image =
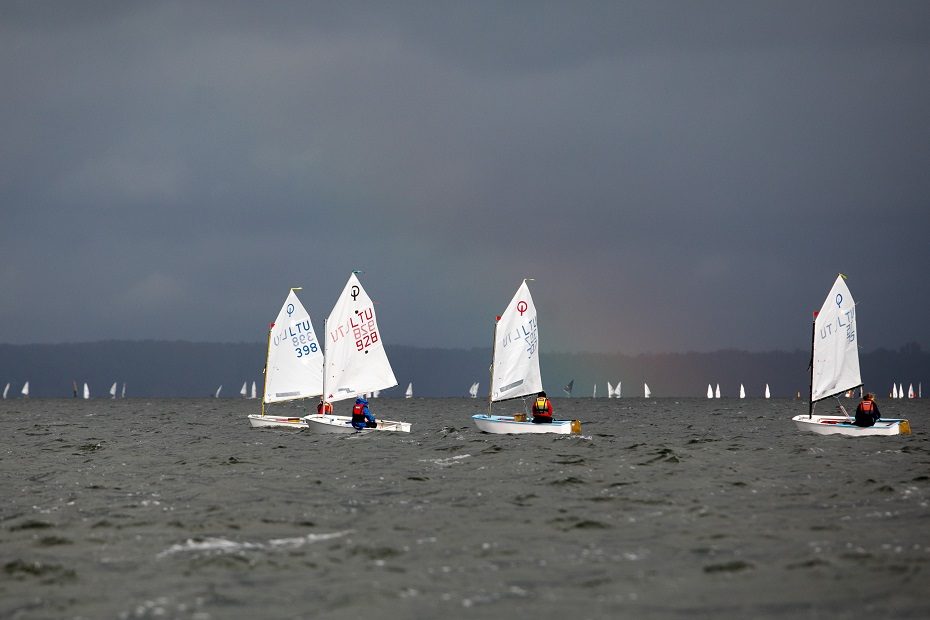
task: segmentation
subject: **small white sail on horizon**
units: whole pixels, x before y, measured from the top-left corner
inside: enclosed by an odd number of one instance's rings
[[[124,382],[122,383],[121,394],[120,398],[125,398],[126,396],[126,382]]]
[[[610,382],[608,380],[607,385],[607,397],[609,398],[613,398],[614,396],[614,389]]]
[[[894,382],[892,388],[892,390],[890,394],[890,398],[893,399],[898,399],[897,386]]]
[[[614,391],[615,397],[616,398],[620,398],[622,397],[622,393],[621,391],[622,385],[621,381],[618,380]]]
[[[223,386],[221,383],[217,389],[216,389],[215,393],[214,398],[219,398]]]
[[[597,385],[595,382],[593,389],[593,391],[592,398],[596,398],[597,394]]]
[[[474,382],[470,387],[468,392],[471,398],[475,399],[477,397],[479,386],[479,382]]]
[[[644,381],[644,398],[650,398],[651,394],[651,392],[648,385]]]
[[[252,399],[256,399],[257,397],[257,386],[255,381],[252,381],[251,387],[250,398]]]
[[[915,393],[912,382],[909,386],[909,387],[907,395],[908,399],[912,399],[915,398]]]
[[[240,394],[242,398],[246,398],[248,393],[247,390],[247,381],[244,381],[240,390]]]
[[[739,397],[740,399],[744,399],[746,398],[746,394],[745,389],[743,384],[741,382],[740,386]]]
[[[111,395],[111,399],[116,399],[117,389],[117,382],[113,382],[110,389],[109,394]]]
[[[83,399],[89,399],[90,397],[90,390],[88,384],[85,382],[83,385]]]
[[[898,386],[898,398],[901,399],[905,398],[905,392],[903,388],[903,384],[899,383]]]
[[[405,392],[405,399],[409,399],[413,397],[413,393],[412,382],[409,382],[407,388]]]
[[[2,396],[3,400],[7,399],[8,392],[10,387],[10,383],[8,382],[7,382],[4,388]]]
[[[768,399],[771,397],[770,388],[769,389],[769,384],[765,384],[764,395],[765,398]]]
[[[708,384],[707,389],[707,398],[709,399],[713,399],[714,395],[713,390],[711,384]]]
[[[27,379],[24,384],[22,388],[21,393],[23,397],[28,398],[30,393],[30,389],[29,382]]]
[[[714,396],[717,399],[721,398],[721,393],[719,383],[718,384],[717,382],[715,391]]]

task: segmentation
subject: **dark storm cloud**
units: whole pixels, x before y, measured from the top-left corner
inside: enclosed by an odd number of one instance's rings
[[[847,273],[860,306],[861,342],[867,348],[930,340],[923,287],[930,170],[930,4],[837,2],[451,3],[48,3],[23,2],[0,6],[0,74],[6,87],[0,102],[0,203],[2,207],[0,341],[15,342],[132,338],[259,340],[290,286],[303,285],[302,300],[320,324],[352,268],[362,268],[388,340],[418,346],[488,346],[492,322],[524,276],[533,277],[545,348],[619,350],[806,348],[809,311],[819,306],[838,270]]]

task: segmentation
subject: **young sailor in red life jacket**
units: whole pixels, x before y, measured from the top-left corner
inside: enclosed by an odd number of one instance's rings
[[[551,402],[548,398],[545,391],[540,391],[537,396],[532,407],[533,423],[552,423],[552,418],[553,410]]]
[[[357,430],[361,430],[367,428],[373,428],[377,426],[376,418],[370,411],[368,407],[368,401],[362,397],[357,397],[352,412],[351,425]]]
[[[321,399],[321,400],[317,407],[317,413],[320,415],[328,415],[333,413],[333,408],[332,404]]]
[[[858,406],[856,411],[854,424],[857,426],[866,427],[873,426],[880,417],[880,413],[877,404],[874,400],[875,396],[874,393],[867,393]]]

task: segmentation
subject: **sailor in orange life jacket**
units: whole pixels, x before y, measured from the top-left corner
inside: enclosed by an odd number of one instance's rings
[[[370,411],[368,407],[368,401],[362,397],[357,397],[352,412],[351,424],[355,429],[360,430],[367,428],[373,428],[377,426],[376,418]]]
[[[874,400],[875,397],[874,393],[867,393],[858,406],[856,411],[854,425],[864,427],[871,427],[878,421],[881,416],[877,404]]]
[[[333,407],[331,403],[324,401],[321,397],[321,400],[317,407],[317,413],[320,415],[329,415],[333,413]]]
[[[532,407],[533,423],[551,423],[553,410],[551,402],[544,391],[539,392],[535,401]]]

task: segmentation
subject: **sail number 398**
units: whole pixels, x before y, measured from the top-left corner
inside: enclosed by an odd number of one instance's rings
[[[312,341],[306,344],[301,344],[306,341],[306,336],[302,334],[298,337],[293,337],[292,342],[296,355],[298,358],[315,353],[319,350],[317,343]]]

